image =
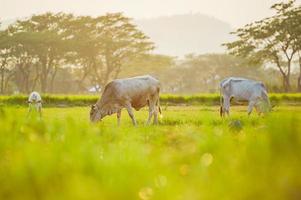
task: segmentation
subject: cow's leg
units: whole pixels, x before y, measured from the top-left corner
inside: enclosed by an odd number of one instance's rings
[[[158,124],[158,107],[156,106],[154,106],[154,118],[153,122],[154,124]]]
[[[29,103],[28,113],[27,114],[27,119],[30,115],[32,110],[32,107]]]
[[[252,100],[250,102],[249,100],[248,110],[248,114],[249,116],[252,112],[253,108],[256,104],[256,101]]]
[[[38,105],[38,109],[40,120],[42,117],[42,106],[40,102]]]
[[[117,112],[117,125],[120,126],[121,110],[120,108]]]
[[[155,111],[155,104],[153,100],[151,100],[153,99],[149,100],[149,116],[146,124],[148,125],[149,123],[150,125],[151,119]]]
[[[149,116],[147,121],[146,124],[149,125],[153,114],[154,113],[153,108],[151,105],[149,108]]]
[[[260,107],[258,106],[261,106],[257,103],[258,104],[254,104],[256,105],[254,106],[256,111],[259,117],[260,115],[261,117],[261,112],[262,114]]]
[[[230,104],[230,100],[231,98],[227,96],[224,97],[223,111],[223,115],[226,113],[229,117]]]
[[[134,116],[132,107],[129,103],[126,107],[127,110],[130,117],[131,117],[133,125],[137,126],[135,125],[137,125],[136,120]]]
[[[158,104],[159,100],[159,96],[158,99],[155,100],[154,107],[154,119],[153,123],[156,124],[158,124],[158,119],[159,105],[158,106],[159,102]]]

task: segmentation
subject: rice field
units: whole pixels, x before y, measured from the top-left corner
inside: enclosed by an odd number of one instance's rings
[[[167,200],[226,199],[301,199],[301,107],[295,106],[277,106],[271,114],[259,118],[254,112],[249,118],[246,114],[246,107],[234,107],[231,111],[231,117],[220,119],[217,106],[162,106],[163,115],[158,126],[146,126],[147,110],[142,110],[135,113],[138,123],[138,127],[133,127],[127,113],[123,111],[121,121],[121,126],[117,127],[116,116],[109,116],[100,123],[92,125],[89,121],[89,107],[51,108],[44,108],[42,120],[33,115],[27,118],[27,107],[1,106],[0,114],[0,199],[140,199],[144,200],[153,199]]]

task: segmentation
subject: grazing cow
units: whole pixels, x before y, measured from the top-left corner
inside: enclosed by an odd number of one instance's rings
[[[42,114],[42,99],[39,93],[34,91],[35,92],[30,93],[28,100],[29,107],[28,114],[29,115],[33,109],[39,112],[40,118]]]
[[[232,98],[236,101],[248,101],[249,105],[248,106],[248,115],[250,115],[254,106],[256,110],[257,110],[259,114],[265,112],[270,111],[271,107],[270,106],[270,102],[267,93],[266,89],[263,83],[257,81],[241,78],[230,77],[225,79],[221,81],[220,86],[221,99],[220,104],[221,104],[220,109],[220,115],[223,116],[226,112],[229,116],[230,101]]]
[[[154,124],[158,124],[158,109],[161,114],[161,111],[159,101],[160,82],[156,79],[151,76],[147,75],[145,76],[141,76],[123,79],[118,79],[114,80],[106,85],[102,95],[100,99],[91,107],[90,115],[90,119],[93,123],[99,121],[107,115],[111,115],[117,112],[117,121],[120,126],[120,122],[121,112],[122,108],[126,108],[131,119],[133,124],[136,125],[136,121],[133,113],[133,109],[138,110],[147,105],[149,106],[149,116],[147,122],[148,125],[151,120],[152,116],[154,116]]]

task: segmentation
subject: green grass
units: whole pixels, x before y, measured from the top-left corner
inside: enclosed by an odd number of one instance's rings
[[[210,106],[215,105],[220,105],[220,98],[219,94],[205,94],[201,94],[187,95],[163,94],[160,95],[161,104],[164,105],[206,105]],[[42,96],[43,102],[45,106],[50,107],[56,107],[79,106],[85,106],[94,104],[98,99],[101,95],[46,95],[48,94]],[[301,93],[270,93],[269,96],[272,104],[283,105],[301,105]],[[14,95],[10,96],[0,96],[0,105],[16,105],[27,106],[27,100],[28,96],[24,95]]]
[[[135,113],[138,121],[138,127],[133,127],[126,112],[122,113],[121,127],[116,127],[116,116],[107,117],[99,124],[90,124],[88,120],[89,107],[57,108],[44,108],[42,121],[34,117],[26,118],[26,107],[1,107],[0,113],[0,199],[144,199],[190,199],[301,199],[301,120],[301,107],[278,106],[274,112],[264,117],[258,117],[255,113],[250,117],[246,117],[246,107],[236,107],[229,118],[221,119],[218,114],[218,107],[195,106],[191,107],[166,107],[163,111],[163,116],[158,126],[144,126],[147,115],[146,109]]]

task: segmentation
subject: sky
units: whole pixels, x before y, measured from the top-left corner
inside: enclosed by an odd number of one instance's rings
[[[0,20],[20,18],[49,11],[54,12],[58,12],[62,11],[82,15],[90,15],[94,16],[101,15],[108,12],[122,12],[128,16],[136,19],[153,18],[161,16],[175,15],[179,14],[198,13],[205,14],[222,20],[230,24],[234,28],[239,27],[251,22],[271,15],[272,13],[269,8],[274,3],[279,2],[279,0],[0,0]],[[301,4],[301,0],[297,0],[297,4]]]

